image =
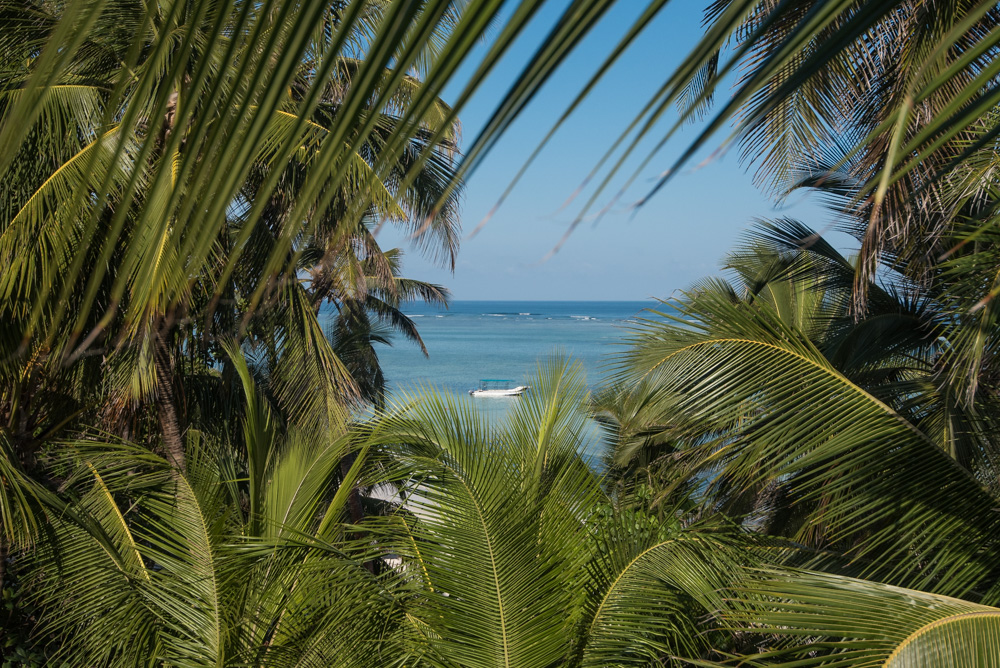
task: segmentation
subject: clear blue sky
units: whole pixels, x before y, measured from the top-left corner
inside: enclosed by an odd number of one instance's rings
[[[622,204],[596,224],[583,223],[557,255],[542,261],[562,236],[586,197],[564,210],[559,209],[652,94],[701,35],[700,23],[705,0],[675,0],[627,53],[550,144],[503,206],[476,237],[463,240],[454,274],[409,250],[403,267],[408,276],[443,284],[460,300],[632,300],[668,296],[703,276],[720,273],[719,262],[756,217],[794,216],[820,230],[830,223],[825,211],[802,195],[795,195],[779,209],[753,185],[752,176],[738,161],[738,148],[697,168],[710,151],[696,159],[651,201],[634,213]],[[491,210],[507,184],[644,6],[642,0],[621,0],[524,112],[468,182],[462,210],[465,235]],[[546,9],[511,54],[461,114],[464,138],[469,143],[560,11],[561,0]],[[638,200],[695,134],[693,127],[671,141],[623,200]],[[405,236],[384,229],[379,239],[383,247],[407,247]],[[627,170],[601,202],[606,204],[631,170]],[[836,245],[847,248],[851,239],[831,233]],[[442,96],[450,102],[457,91],[448,89]],[[663,125],[663,131],[677,118],[672,113]],[[719,147],[721,135],[711,146]]]

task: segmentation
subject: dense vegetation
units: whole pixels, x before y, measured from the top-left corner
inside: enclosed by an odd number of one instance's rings
[[[1000,463],[996,211],[1000,18],[995,3],[731,0],[708,7],[704,39],[651,100],[624,152],[638,149],[667,108],[679,103],[680,120],[709,119],[681,164],[729,120],[762,185],[779,197],[803,188],[822,196],[860,250],[847,258],[799,220],[760,221],[724,262],[730,278],[703,281],[636,326],[610,384],[591,395],[577,365],[559,358],[540,365],[532,390],[501,424],[487,424],[465,404],[432,394],[387,401],[376,349],[393,331],[420,340],[400,306],[409,300],[447,301],[444,289],[402,276],[401,253],[379,247],[375,233],[385,223],[410,231],[417,250],[451,264],[457,251],[461,182],[549,75],[613,2],[573,1],[462,158],[456,113],[540,8],[539,2],[360,0],[326,3],[0,0],[0,585],[3,665],[136,666],[605,666],[648,665],[1000,666]],[[452,108],[437,96],[491,25],[492,41]],[[589,415],[600,421],[607,458],[599,472],[583,459]],[[739,69],[734,98],[715,110],[713,91]],[[621,49],[667,4],[651,0]]]

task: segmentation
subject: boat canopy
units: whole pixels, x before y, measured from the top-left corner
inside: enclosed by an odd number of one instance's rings
[[[485,389],[489,388],[496,389],[513,387],[515,381],[511,379],[480,379],[479,383],[480,389]]]

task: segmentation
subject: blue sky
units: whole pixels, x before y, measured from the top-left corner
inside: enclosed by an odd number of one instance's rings
[[[570,207],[560,208],[647,100],[701,35],[700,23],[705,0],[674,0],[557,134],[510,197],[476,237],[463,239],[454,274],[409,250],[404,265],[406,275],[446,285],[459,300],[632,300],[668,296],[706,275],[719,274],[720,258],[735,244],[755,217],[792,216],[822,230],[830,223],[826,212],[804,195],[794,195],[779,208],[753,185],[752,173],[739,164],[738,147],[701,165],[711,150],[696,159],[654,198],[636,211],[624,205],[640,198],[694,137],[695,127],[674,138],[638,179],[625,198],[596,225],[589,221],[579,226],[559,252],[546,260],[587,197],[578,197]],[[462,210],[465,235],[481,221],[529,155],[641,10],[641,0],[621,0],[535,99],[468,181]],[[557,17],[562,3],[553,1],[461,114],[465,142],[471,141],[525,61]],[[405,236],[384,229],[379,239],[383,247],[407,247]],[[600,202],[606,204],[638,162],[636,158]],[[671,113],[652,141],[658,140],[677,116]],[[829,235],[837,246],[850,247],[849,237]],[[458,86],[442,93],[447,102],[453,100]],[[722,135],[710,147],[719,147]]]

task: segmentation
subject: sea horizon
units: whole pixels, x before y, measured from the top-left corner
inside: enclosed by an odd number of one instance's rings
[[[656,298],[651,298],[647,299],[452,299],[450,303],[465,302],[501,302],[534,303],[636,303],[644,302],[659,303]],[[425,302],[410,302],[414,304]]]
[[[662,306],[653,300],[453,300],[448,309],[424,303],[407,304],[401,310],[413,319],[427,348],[427,357],[422,354],[418,345],[394,334],[391,345],[376,348],[391,392],[431,386],[459,394],[467,393],[482,378],[506,378],[523,385],[539,364],[556,354],[581,361],[589,385],[593,387],[606,379],[610,357],[623,346],[629,328],[645,308]]]

